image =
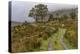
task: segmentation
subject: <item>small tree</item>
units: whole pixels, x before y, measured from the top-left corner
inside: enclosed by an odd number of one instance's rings
[[[59,13],[56,13],[56,16],[59,17]]]
[[[47,21],[52,21],[53,19],[53,15],[51,14],[49,14],[49,20]]]
[[[63,17],[65,20],[69,17],[68,16],[64,14]]]
[[[75,12],[71,12],[70,15],[71,18],[74,19],[76,18],[76,13]]]

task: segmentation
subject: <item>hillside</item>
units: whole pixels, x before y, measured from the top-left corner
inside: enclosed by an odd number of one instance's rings
[[[21,22],[11,21],[11,25],[12,27],[15,26],[23,24],[23,22]]]
[[[27,52],[32,51],[40,51],[45,50],[43,51],[48,50],[62,50],[66,49],[64,50],[69,49],[76,49],[78,47],[77,44],[77,31],[76,33],[77,29],[75,28],[77,28],[76,24],[77,22],[73,20],[71,20],[71,21],[67,23],[67,21],[63,21],[63,24],[62,24],[57,21],[51,21],[44,24],[45,23],[40,23],[26,24],[18,25],[13,27],[12,32],[11,30],[12,36],[11,35],[12,39],[12,52],[26,52],[29,51]],[[64,26],[61,25],[65,24],[64,25]]]

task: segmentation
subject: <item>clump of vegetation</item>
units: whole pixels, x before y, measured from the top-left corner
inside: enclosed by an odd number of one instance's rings
[[[77,33],[75,31],[71,30],[72,31],[67,31],[64,38],[68,41],[64,43],[68,44],[67,47],[68,45],[70,49],[73,49],[78,47],[77,42],[78,44],[77,39]]]
[[[74,48],[72,49],[77,48],[78,48],[78,41],[77,37],[78,39],[77,34],[77,23],[78,22],[74,21],[74,19],[69,22],[67,23],[69,24],[65,23],[65,27],[67,30],[64,37],[64,41],[65,39],[68,40],[64,42],[66,42],[66,45],[67,43],[70,49]],[[74,27],[74,25],[75,25],[75,26]]]

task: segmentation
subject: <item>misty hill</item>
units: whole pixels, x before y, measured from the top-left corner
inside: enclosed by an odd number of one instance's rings
[[[11,26],[13,27],[14,26],[23,24],[23,22],[21,22],[11,21]]]
[[[73,9],[63,9],[55,11],[50,12],[53,16],[54,18],[63,16],[64,15],[70,16],[68,15],[72,12],[76,13],[77,16],[78,14],[78,8],[73,8],[75,9],[71,8]],[[59,16],[56,15],[57,13],[58,15]]]

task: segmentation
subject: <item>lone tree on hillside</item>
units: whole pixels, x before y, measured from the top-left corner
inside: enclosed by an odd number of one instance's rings
[[[74,19],[75,19],[77,15],[76,14],[75,12],[71,12],[70,15],[71,18]]]
[[[53,16],[53,14],[49,14],[49,20],[47,21],[50,21],[54,19]]]
[[[41,4],[37,4],[39,5],[36,5],[31,9],[29,13],[29,17],[33,17],[37,22],[40,18],[42,22],[43,20],[47,15],[48,14],[48,10],[47,5]]]
[[[68,18],[68,16],[64,14],[63,16],[63,20],[69,19]]]

